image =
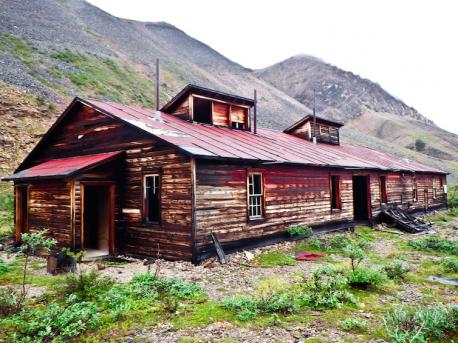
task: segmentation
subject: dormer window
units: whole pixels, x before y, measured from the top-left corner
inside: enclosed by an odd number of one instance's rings
[[[315,125],[313,116],[309,115],[302,119],[285,130],[284,132],[307,140],[313,141],[313,137],[316,137],[316,142],[338,145],[340,144],[339,132],[339,128],[343,126],[343,123],[336,122],[322,118],[316,116],[316,123]]]
[[[197,97],[193,97],[193,110],[194,116],[193,120],[202,123],[211,124],[213,123],[212,116],[212,108],[213,110],[212,102],[211,100],[199,98]]]
[[[242,130],[250,130],[250,109],[254,104],[254,100],[216,91],[193,85],[188,85],[160,110],[189,121]]]

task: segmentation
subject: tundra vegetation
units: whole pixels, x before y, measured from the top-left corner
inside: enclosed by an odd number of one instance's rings
[[[256,251],[254,258],[237,264],[229,280],[224,266],[216,265],[213,271],[227,286],[218,288],[200,267],[192,267],[185,278],[178,278],[162,271],[160,262],[154,264],[127,280],[119,280],[104,271],[129,266],[117,261],[101,262],[106,270],[89,269],[80,266],[73,272],[52,276],[45,273],[45,259],[31,256],[38,251],[42,253],[55,248],[55,242],[46,231],[22,235],[22,244],[16,252],[0,252],[0,330],[10,342],[62,342],[71,341],[102,342],[115,338],[121,340],[135,337],[135,332],[153,332],[162,325],[169,325],[177,333],[192,329],[196,337],[181,337],[183,341],[200,342],[199,330],[204,330],[212,324],[228,325],[243,330],[264,330],[267,326],[291,331],[299,328],[304,332],[314,332],[305,341],[329,342],[331,333],[348,341],[422,342],[456,340],[458,336],[458,309],[455,286],[429,282],[427,276],[458,277],[457,241],[454,228],[458,225],[455,206],[428,218],[435,223],[437,234],[424,236],[398,235],[363,227],[357,227],[354,233],[339,233],[331,235],[314,235],[306,229],[291,228],[290,235],[297,236],[297,241]],[[3,243],[12,233],[12,198],[3,195],[0,199]],[[317,261],[295,261],[294,254],[304,249],[329,255]],[[72,255],[78,260],[82,256]]]

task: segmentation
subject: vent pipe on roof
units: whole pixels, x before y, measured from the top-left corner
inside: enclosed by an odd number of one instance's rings
[[[316,129],[316,105],[315,101],[316,97],[316,92],[314,87],[313,92],[313,133],[312,140],[313,144],[317,144]]]
[[[254,90],[254,99],[253,116],[253,133],[256,134],[257,132],[257,92],[255,88]]]
[[[160,86],[159,81],[160,83],[159,72],[159,58],[156,58],[156,110],[158,111],[160,107]]]

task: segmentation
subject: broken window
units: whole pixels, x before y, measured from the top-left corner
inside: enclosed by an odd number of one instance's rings
[[[212,102],[211,100],[194,97],[193,100],[193,120],[197,122],[203,123],[212,124]]]
[[[160,174],[154,174],[152,175],[145,175],[144,180],[144,216],[146,222],[159,222],[160,220]]]
[[[232,128],[237,129],[242,129],[244,128],[244,124],[240,122],[232,122]]]
[[[413,192],[412,199],[413,197],[413,202],[417,202],[418,200],[418,196],[417,183],[416,178],[414,175],[413,182]]]
[[[340,177],[338,176],[333,175],[330,179],[331,203],[331,209],[341,209],[341,205],[340,186]]]
[[[388,202],[387,199],[386,179],[386,176],[380,176],[380,191],[381,197],[380,201],[385,204]]]
[[[433,195],[433,199],[436,199],[437,195],[437,184],[436,179],[437,178],[433,177],[432,182]]]
[[[248,196],[249,218],[252,219],[261,218],[263,214],[262,211],[263,198],[263,194],[262,175],[260,174],[248,174]]]

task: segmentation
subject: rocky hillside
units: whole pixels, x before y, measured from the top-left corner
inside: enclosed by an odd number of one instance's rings
[[[347,123],[344,130],[350,141],[385,149],[398,154],[409,155],[413,158],[423,160],[427,163],[435,163],[439,160],[446,160],[446,168],[456,177],[458,162],[458,136],[439,128],[430,120],[411,107],[387,92],[378,84],[360,77],[349,71],[345,71],[314,57],[306,55],[298,55],[264,69],[255,71],[258,76],[307,106],[312,107],[314,100],[314,88],[316,108],[319,115]],[[411,155],[407,150],[413,151]]]
[[[301,82],[309,76],[299,73],[304,77],[292,79],[292,86],[284,87],[285,80],[278,79],[274,69],[255,72],[231,61],[203,43],[196,40],[177,28],[167,23],[147,23],[117,18],[82,0],[26,0],[22,1],[0,0],[0,81],[0,120],[13,125],[0,134],[0,139],[10,143],[1,145],[1,174],[10,171],[51,123],[57,114],[75,95],[96,97],[124,103],[134,103],[146,106],[154,106],[154,59],[161,59],[161,104],[165,102],[188,82],[248,97],[252,96],[253,89],[257,88],[259,99],[259,125],[282,130],[309,112],[310,95],[302,91],[311,85]],[[425,128],[427,134],[420,137],[425,144],[416,144],[416,140],[403,143],[404,149],[400,149],[388,142],[394,138],[385,133],[391,130],[377,131],[379,127],[365,126],[358,101],[352,101],[345,107],[331,101],[319,108],[324,115],[334,118],[353,119],[345,130],[345,137],[352,142],[374,146],[444,168],[458,174],[455,148],[436,143],[436,127],[414,110],[394,98],[388,100],[383,89],[366,80],[368,86],[364,95],[365,103],[371,104],[370,112],[387,113],[394,116],[384,128],[407,124],[405,130]],[[317,76],[316,81],[322,80],[325,87],[339,95],[338,69],[334,67],[336,79],[328,79],[330,72],[315,67],[315,75],[324,74],[321,79]],[[356,87],[347,89],[349,99],[358,99],[363,96]],[[360,79],[348,72],[348,79],[352,77],[360,84]],[[457,138],[450,134],[450,145]],[[427,156],[431,151],[436,158]]]

